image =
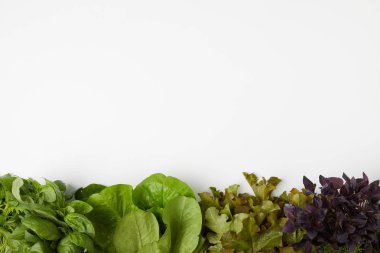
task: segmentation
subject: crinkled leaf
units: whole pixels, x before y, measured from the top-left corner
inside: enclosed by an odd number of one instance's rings
[[[249,214],[244,213],[241,213],[234,215],[232,220],[230,224],[230,230],[236,233],[240,233],[242,231],[243,227],[243,221],[248,218],[249,218]]]
[[[215,234],[209,234],[208,237],[209,241],[214,244],[218,243],[221,239],[224,233],[228,232],[230,228],[230,222],[228,222],[228,216],[224,214],[220,215],[218,210],[214,207],[211,207],[206,210],[205,217],[205,226]]]
[[[252,238],[252,249],[254,253],[259,252],[266,249],[272,249],[278,247],[282,247],[282,237],[283,233],[281,232],[280,228],[274,228],[267,230],[263,233],[257,234]]]
[[[259,182],[256,175],[252,173],[245,173],[247,172],[243,173],[246,179],[253,190],[255,194],[256,197],[263,201],[263,200],[267,200],[270,198],[271,194],[276,187],[281,181],[280,179],[275,177],[271,177],[267,182],[265,178],[262,178]]]

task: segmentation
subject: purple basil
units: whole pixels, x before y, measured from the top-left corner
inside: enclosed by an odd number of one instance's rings
[[[349,178],[345,173],[341,178],[320,176],[319,180],[321,185],[319,195],[315,191],[316,185],[305,176],[303,179],[306,194],[314,194],[313,202],[301,208],[290,204],[285,205],[284,212],[288,220],[283,229],[284,232],[291,233],[299,229],[305,230],[304,236],[298,246],[303,248],[309,253],[314,245],[318,251],[325,245],[329,245],[334,248],[347,247],[353,251],[357,245],[361,245],[365,252],[374,252],[374,248],[378,243],[378,232],[380,229],[380,192],[379,181],[369,182],[368,177],[363,173],[363,178]]]

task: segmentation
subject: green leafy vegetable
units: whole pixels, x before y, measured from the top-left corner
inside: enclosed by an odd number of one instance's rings
[[[261,252],[270,253],[279,250],[291,252],[292,248],[287,246],[291,246],[302,239],[302,232],[298,231],[290,235],[282,233],[282,228],[287,220],[282,210],[285,203],[296,203],[301,205],[310,200],[304,193],[293,189],[289,194],[283,193],[279,198],[271,195],[281,180],[275,177],[271,177],[268,181],[264,178],[259,180],[255,174],[243,173],[254,193],[254,195],[238,193],[238,185],[232,185],[223,192],[218,191],[214,188],[210,188],[212,193],[200,193],[202,211],[204,215],[204,228],[203,237],[207,239],[202,247],[198,247],[200,252],[207,250],[211,252],[249,252],[256,253]]]
[[[143,247],[159,240],[159,226],[157,221],[155,217],[152,213],[146,212],[140,210],[136,210],[131,212],[122,218],[117,227],[115,232],[114,239],[114,243],[117,253],[137,253]]]
[[[75,195],[88,203],[93,208],[86,215],[95,227],[95,247],[102,252],[120,252],[124,253],[156,251],[162,253],[187,252],[196,248],[201,227],[202,218],[200,208],[191,189],[188,185],[174,177],[168,177],[162,174],[153,174],[138,185],[134,191],[130,185],[117,185],[105,187],[93,184],[77,191]],[[81,222],[77,224],[68,219],[66,222],[80,232],[89,234]],[[74,202],[70,207],[76,210]],[[79,214],[74,217],[81,217]]]
[[[137,206],[142,209],[145,210],[152,208],[161,208],[165,207],[168,202],[178,196],[184,196],[188,197],[195,198],[195,196],[192,190],[188,185],[176,178],[168,176],[158,173],[150,176],[143,181],[138,185],[136,187],[133,194],[133,200],[136,205]]]
[[[87,201],[88,198],[93,194],[101,192],[106,186],[99,184],[91,184],[83,188],[79,188],[78,191],[77,189],[74,195],[77,200]]]
[[[182,196],[178,196],[169,202],[166,206],[163,213],[163,220],[167,227],[163,238],[171,238],[169,239],[163,239],[166,241],[163,244],[168,253],[184,253],[193,252],[197,246],[202,225],[202,217],[199,205],[198,204],[195,199]]]
[[[86,235],[82,233],[77,232],[73,232],[65,236],[60,242],[58,246],[58,253],[76,253],[83,252],[84,249],[88,251],[90,253],[95,252],[94,247],[94,245],[92,239]]]
[[[22,219],[22,224],[26,227],[34,232],[38,236],[43,239],[45,239],[51,241],[57,240],[61,238],[61,234],[56,225],[52,222],[48,220],[39,217],[33,216],[29,216],[29,215]]]
[[[114,251],[113,240],[113,236],[118,223],[129,211],[133,210],[134,206],[132,199],[132,187],[129,185],[124,185],[120,184],[104,188],[104,189],[97,193],[95,193],[88,197],[87,202],[94,208],[87,216],[94,226],[95,230],[95,244],[104,251],[108,250],[110,252]]]
[[[324,214],[316,201],[321,194],[315,192],[316,185],[309,180],[304,179],[305,189],[299,190],[294,188],[277,196],[273,194],[281,180],[276,177],[259,179],[255,174],[243,173],[254,194],[239,192],[239,185],[234,184],[221,191],[211,186],[210,192],[199,193],[200,202],[198,203],[191,188],[179,179],[158,173],[150,176],[137,185],[135,189],[130,185],[120,184],[109,186],[94,184],[78,189],[74,194],[68,193],[63,182],[46,180],[42,183],[32,179],[25,179],[7,174],[0,177],[0,253],[172,253],[305,253],[374,253],[380,251],[380,223],[380,189],[379,180],[369,183],[366,175],[359,179],[345,177],[346,182],[343,186],[342,180],[334,177],[328,178],[321,177],[321,193],[332,197],[322,199],[328,207],[334,206],[334,217],[330,214],[325,217],[327,222],[335,219],[337,236],[328,239],[349,243],[349,247],[329,243],[318,234],[331,232],[320,228],[317,217]],[[297,220],[301,220],[304,224],[312,226],[317,233],[306,231],[292,225]],[[312,237],[314,242],[307,247],[301,245],[305,237]],[[293,210],[308,210],[314,212],[316,216],[304,216],[302,212]],[[357,230],[353,231],[346,237],[346,230],[355,226]],[[368,208],[366,216],[359,212],[363,208]],[[352,224],[340,222],[351,218]],[[336,194],[339,187],[344,198]],[[360,234],[362,243],[356,243]],[[368,198],[363,201],[364,193]]]
[[[14,252],[27,253],[36,252],[43,253],[54,252],[65,253],[70,251],[62,251],[58,245],[64,245],[72,233],[75,235],[81,232],[94,236],[94,229],[91,222],[82,214],[91,211],[92,207],[88,204],[78,200],[67,199],[66,188],[61,181],[53,182],[46,180],[44,185],[32,179],[24,179],[14,176],[8,174],[0,177],[0,252]],[[84,252],[87,248],[88,252],[93,252],[91,247],[83,247],[77,242],[72,252]],[[92,240],[89,236],[86,244],[93,244]]]
[[[64,217],[64,221],[75,231],[76,231],[89,235],[89,236],[94,237],[95,235],[95,231],[93,226],[91,222],[88,218],[81,214],[77,213],[69,213]]]

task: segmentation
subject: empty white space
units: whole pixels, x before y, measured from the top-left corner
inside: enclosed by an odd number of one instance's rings
[[[312,0],[286,1],[148,1],[96,0],[34,1],[0,0],[0,174],[11,172],[25,177],[61,179],[77,187],[93,182],[108,184],[119,183],[136,184],[151,173],[160,172],[182,178],[197,191],[206,190],[208,186],[225,187],[234,183],[245,185],[241,172],[248,171],[264,176],[276,175],[284,179],[283,188],[301,186],[303,174],[316,181],[319,174],[338,177],[344,172],[351,176],[360,176],[363,170],[373,179],[380,179],[380,1]]]

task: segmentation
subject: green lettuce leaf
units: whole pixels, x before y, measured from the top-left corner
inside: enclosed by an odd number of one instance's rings
[[[140,210],[134,210],[129,213],[121,219],[116,228],[113,239],[114,245],[117,253],[138,253],[145,246],[145,251],[152,247],[151,243],[157,242],[159,239],[159,226],[155,216],[151,213]]]
[[[94,240],[96,244],[104,250],[111,250],[113,246],[113,238],[115,229],[119,221],[130,211],[134,209],[132,198],[132,187],[128,185],[120,185],[108,186],[98,193],[93,194],[88,198],[87,203],[91,205],[93,209],[87,216],[93,224],[95,231],[95,236]]]
[[[178,196],[184,196],[188,197],[195,198],[195,196],[191,188],[187,184],[176,178],[157,173],[150,176],[137,185],[133,193],[133,200],[136,205],[137,206],[142,209],[145,210],[156,207],[164,208],[168,202]]]
[[[195,199],[183,196],[178,196],[167,203],[163,213],[163,222],[166,224],[167,228],[164,235],[160,240],[160,247],[163,253],[189,253],[194,251],[198,245],[199,237],[202,225],[202,214],[199,205]]]

